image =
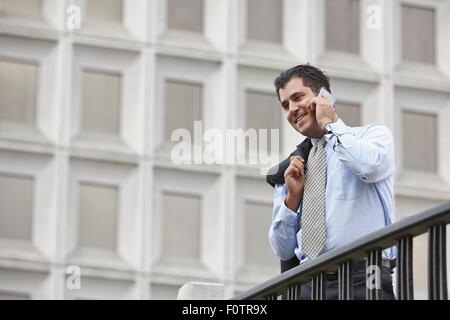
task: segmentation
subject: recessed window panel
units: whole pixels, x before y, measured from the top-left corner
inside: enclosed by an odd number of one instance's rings
[[[7,300],[30,300],[30,295],[25,293],[20,293],[2,292],[0,290],[0,301]]]
[[[283,0],[247,0],[247,35],[248,39],[255,40],[279,43],[282,43],[282,16]]]
[[[0,3],[0,12],[10,16],[22,17],[23,18],[38,18],[41,16],[42,4],[42,0],[2,0]]]
[[[166,97],[165,120],[165,137],[166,141],[170,141],[173,131],[177,129],[186,129],[191,133],[191,137],[194,138],[194,122],[202,120],[201,116],[202,102],[202,85],[184,82],[172,81],[166,81]]]
[[[100,248],[114,250],[116,249],[118,205],[118,189],[114,187],[82,183],[79,187],[79,247],[86,247]]]
[[[436,57],[435,10],[433,9],[424,8],[407,5],[402,5],[402,54],[403,60],[408,61],[432,64],[436,63],[435,62]]]
[[[0,61],[0,121],[3,121],[33,126],[35,122],[37,82],[38,68],[36,65],[27,63],[8,61]]]
[[[93,71],[84,71],[82,74],[82,109],[81,126],[82,132],[109,134],[118,135],[120,130],[119,122],[120,116],[121,94],[121,76],[117,74],[112,74]]]
[[[339,117],[343,120],[345,124],[351,127],[354,127],[361,126],[361,106],[357,104],[347,103],[340,103],[336,105],[336,111]]]
[[[32,178],[9,175],[2,175],[0,177],[0,238],[18,240],[32,241],[32,222],[34,181]]]
[[[403,114],[403,163],[405,169],[409,169],[428,172],[437,172],[437,153],[438,139],[437,134],[438,130],[437,125],[437,116],[432,114],[404,111]]]
[[[168,16],[167,18],[168,22],[168,28],[193,32],[199,33],[203,33],[204,23],[203,25],[204,4],[204,0],[168,0],[168,10],[167,8]]]
[[[279,262],[270,247],[270,245],[267,239],[267,234],[271,224],[272,206],[249,201],[245,203],[245,219],[244,226],[245,224],[244,233],[245,237],[244,246],[244,258],[245,264],[249,265],[274,267],[278,266]]]
[[[281,132],[282,118],[283,112],[275,95],[263,92],[253,91],[250,90],[246,92],[246,129],[255,129],[258,136],[258,149],[260,145],[259,136],[259,130],[263,129],[267,129],[267,141],[261,141],[262,150],[266,150],[271,153],[271,130],[279,130],[279,134],[280,140],[275,142],[280,143],[278,142],[282,141]],[[253,147],[249,145],[250,148]]]
[[[99,22],[120,22],[122,19],[122,10],[123,4],[122,0],[86,0],[86,17],[88,21]]]
[[[200,256],[200,223],[201,213],[200,215],[201,198],[197,196],[165,192],[162,196],[163,211],[162,212],[162,256],[163,260],[192,261],[198,260]]]
[[[326,49],[354,54],[359,54],[360,50],[360,17],[360,0],[326,0],[326,9],[325,22],[326,28],[325,47]]]

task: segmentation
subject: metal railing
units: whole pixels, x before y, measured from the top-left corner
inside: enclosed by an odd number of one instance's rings
[[[447,300],[446,253],[446,226],[450,221],[450,201],[425,211],[397,222],[346,245],[323,254],[311,261],[302,264],[285,272],[234,297],[233,300],[261,299],[274,300],[279,299],[296,300],[300,298],[299,286],[310,281],[311,285],[311,299],[318,300],[325,299],[326,277],[327,273],[338,271],[338,299],[343,300],[349,300],[353,299],[352,284],[352,261],[357,261],[365,258],[368,266],[382,266],[382,250],[397,245],[397,300],[414,300],[413,269],[413,238],[428,232],[428,298],[432,300]],[[374,290],[366,289],[366,299],[371,300],[382,299],[381,290]]]

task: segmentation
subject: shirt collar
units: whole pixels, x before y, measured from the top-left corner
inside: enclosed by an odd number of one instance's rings
[[[328,140],[326,136],[322,137],[324,138],[318,139],[314,138],[310,138],[313,148],[314,147],[316,146],[317,142],[323,140],[324,146],[327,144]]]

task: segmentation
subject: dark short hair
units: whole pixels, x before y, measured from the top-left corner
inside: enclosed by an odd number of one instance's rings
[[[323,87],[331,93],[329,78],[327,76],[323,71],[318,68],[313,66],[309,64],[301,64],[283,71],[280,74],[275,80],[274,83],[278,99],[280,100],[279,90],[283,88],[292,78],[297,77],[302,79],[304,86],[311,88],[311,90],[317,94],[320,90]]]

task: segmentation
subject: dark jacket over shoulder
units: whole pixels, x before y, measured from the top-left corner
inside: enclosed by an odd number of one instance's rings
[[[311,140],[307,137],[302,143],[297,146],[295,151],[290,154],[288,158],[287,158],[281,162],[276,166],[270,169],[266,176],[266,180],[273,188],[277,184],[285,184],[284,175],[286,170],[290,164],[290,157],[295,156],[299,156],[303,158],[305,162],[304,162],[307,167],[307,162],[310,150],[311,150],[312,146]],[[299,265],[300,262],[295,255],[292,259],[285,261],[281,260],[281,273],[282,273],[294,267]]]

